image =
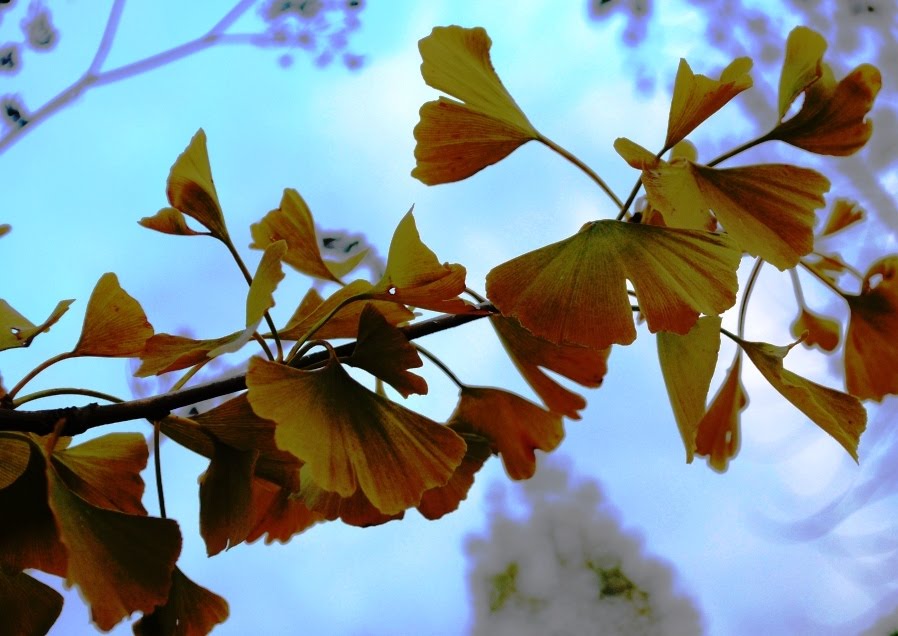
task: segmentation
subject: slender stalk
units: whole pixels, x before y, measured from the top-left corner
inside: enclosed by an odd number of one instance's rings
[[[636,197],[642,185],[641,176],[636,182],[630,192],[624,204],[620,207],[620,211],[616,219],[616,220],[620,221],[624,219],[629,209]]]
[[[56,363],[69,358],[74,357],[74,352],[65,352],[52,357],[46,360],[33,369],[16,384],[7,394],[4,398],[4,401],[11,402],[19,391],[40,373]]]
[[[29,402],[50,397],[65,395],[78,395],[100,399],[113,403],[121,403],[125,401],[120,398],[103,392],[93,390],[73,387],[62,387],[38,391],[27,395],[12,401],[12,408],[17,408]]]
[[[460,390],[466,388],[466,385],[462,383],[456,375],[451,371],[447,365],[440,360],[437,356],[421,346],[416,344],[415,348],[432,362],[446,374]]]
[[[619,209],[622,205],[621,201],[605,182],[592,169],[571,153],[556,143],[540,134],[536,139],[566,159],[577,167],[593,180],[612,200]]]
[[[160,446],[160,433],[161,423],[158,419],[153,422],[154,431],[153,435],[154,453],[154,467],[157,495],[161,518],[167,518],[166,511],[161,465]]]
[[[805,300],[799,277],[795,268],[788,270],[793,284],[793,289],[797,304],[802,311],[806,310],[807,306]]]
[[[770,140],[770,133],[768,133],[755,139],[747,142],[723,154],[706,164],[707,166],[711,167],[715,166],[732,157],[760,144]]]
[[[748,303],[758,277],[762,266],[765,261],[758,257],[749,275],[745,291],[742,297],[739,311],[738,328],[738,334],[740,338],[744,338],[746,316]]]

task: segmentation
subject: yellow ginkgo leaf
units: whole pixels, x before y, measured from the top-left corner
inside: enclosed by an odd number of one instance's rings
[[[140,355],[148,339],[153,336],[153,329],[139,303],[122,289],[115,274],[107,273],[100,278],[89,299],[80,338],[72,354],[80,356],[115,357],[136,357]]]
[[[291,453],[304,462],[312,479],[324,489],[347,498],[360,488],[368,499],[383,513],[391,515],[418,504],[423,491],[446,483],[464,456],[465,442],[449,429],[373,393],[351,378],[334,357],[321,370],[305,371],[255,358],[251,359],[247,375],[248,399],[255,413],[276,423],[275,438],[279,447]]]
[[[252,503],[252,481],[259,452],[255,450],[240,450],[215,441],[213,454],[208,469],[199,477],[200,517],[200,533],[206,543],[207,556],[212,556],[244,541],[253,528]]]
[[[247,537],[245,542],[250,543],[264,536],[266,545],[276,541],[284,543],[313,525],[323,520],[323,516],[310,510],[292,491],[275,485],[263,479],[254,479],[252,484],[254,521],[253,528]]]
[[[495,388],[465,386],[460,392],[460,400],[449,421],[450,427],[461,433],[474,433],[488,439],[494,452],[500,455],[507,473],[512,479],[519,480],[532,478],[536,468],[535,450],[550,451],[555,449],[563,438],[564,433],[561,416],[546,410],[515,394]]]
[[[191,367],[213,357],[213,352],[223,352],[230,349],[245,336],[244,331],[239,331],[226,336],[215,339],[197,340],[181,336],[166,334],[156,334],[147,340],[145,348],[139,355],[142,363],[135,373],[136,377],[146,377]]]
[[[626,279],[632,281],[639,304],[651,331],[689,332],[700,314],[717,315],[734,305],[737,285],[735,272],[742,256],[730,237],[702,231],[673,229],[607,220],[587,224],[576,235],[513,259],[493,269],[487,276],[487,295],[503,315],[513,317],[534,334],[557,344],[579,344],[595,349],[604,349],[613,344],[630,344],[636,337]]]
[[[806,27],[800,26],[792,30],[787,39],[784,63],[780,78],[778,104],[779,120],[782,121],[795,99],[812,84],[819,80],[822,74],[822,58],[827,46],[825,39],[818,33]]]
[[[7,571],[0,566],[0,615],[3,621],[3,634],[15,635],[48,634],[61,612],[64,598],[56,591],[23,572]]]
[[[699,125],[720,109],[734,97],[752,86],[753,82],[749,74],[753,62],[747,57],[742,57],[735,60],[721,72],[719,81],[700,74],[694,74],[685,59],[681,59],[675,82],[669,117],[665,148],[670,148],[683,139]]]
[[[776,346],[761,342],[750,342],[739,339],[737,342],[768,382],[782,395],[837,441],[857,461],[857,448],[860,436],[866,426],[867,413],[856,397],[822,386],[785,369],[783,365],[783,360],[788,352],[797,342],[787,346]]]
[[[607,371],[607,359],[611,348],[597,350],[578,345],[556,344],[534,335],[514,319],[499,315],[489,317],[502,343],[519,372],[551,411],[572,419],[581,419],[578,411],[586,407],[586,401],[579,395],[563,387],[543,370],[548,370],[570,379],[584,386],[594,388],[600,386]]]
[[[257,249],[266,249],[270,244],[282,240],[286,241],[287,249],[282,260],[304,274],[325,280],[340,282],[340,278],[356,267],[366,257],[366,251],[360,251],[345,262],[325,261],[322,256],[311,211],[306,203],[296,190],[289,188],[285,190],[278,208],[270,212],[260,221],[251,226],[252,243],[250,247]]]
[[[8,437],[0,437],[0,491],[14,483],[25,471],[29,463],[31,452],[31,446],[25,435],[12,434]]]
[[[229,617],[229,607],[226,600],[189,579],[177,566],[173,570],[171,587],[167,601],[144,616],[132,626],[135,636],[155,636],[165,634],[182,634],[186,636],[198,636],[208,634],[216,625],[224,622]]]
[[[833,253],[827,254],[816,252],[810,257],[802,259],[801,263],[819,277],[823,279],[827,280],[835,285],[837,281],[838,276],[848,269],[847,265],[839,254]]]
[[[741,439],[740,422],[740,414],[747,407],[748,399],[741,381],[741,353],[738,353],[723,382],[697,427],[695,438],[695,454],[707,457],[709,466],[714,470],[721,473],[726,471],[730,461],[739,451]]]
[[[384,316],[373,306],[367,305],[361,313],[359,324],[359,335],[352,354],[346,363],[365,370],[391,385],[405,397],[413,393],[422,395],[427,393],[427,383],[421,376],[411,373],[408,369],[424,366],[417,350],[398,328],[390,324]]]
[[[898,256],[893,255],[881,259],[872,265],[865,275],[860,295],[844,295],[850,309],[850,320],[845,341],[845,378],[848,392],[859,398],[880,401],[887,394],[898,394],[898,322]]]
[[[492,42],[483,28],[435,27],[432,34],[418,42],[422,58],[421,73],[427,84],[452,96],[461,102],[441,97],[438,101],[428,102],[420,110],[420,121],[414,131],[417,144],[415,150],[417,165],[411,175],[429,185],[451,182],[463,179],[500,160],[528,141],[538,138],[538,134],[502,84],[491,63],[489,53]]]
[[[281,262],[287,250],[287,243],[283,241],[276,241],[266,247],[248,292],[246,304],[246,327],[255,329],[261,321],[265,313],[275,305],[273,294],[279,282],[285,277],[281,267]]]
[[[142,226],[166,234],[187,236],[198,235],[208,235],[209,233],[196,231],[189,227],[182,212],[174,208],[169,207],[159,210],[154,216],[144,217],[137,222]]]
[[[11,231],[11,226],[8,224],[0,224],[0,237],[1,237],[7,234]]]
[[[472,306],[457,297],[465,290],[465,268],[458,264],[440,263],[435,254],[422,242],[410,209],[395,230],[390,247],[384,277],[375,287],[371,297],[382,300],[390,300],[412,306],[447,313],[465,313],[472,310]]]
[[[633,166],[643,170],[642,179],[650,205],[662,212],[667,226],[694,229],[707,228],[709,210],[741,248],[753,255],[762,257],[782,270],[794,267],[800,258],[813,249],[813,226],[816,218],[814,210],[824,205],[823,194],[829,190],[830,181],[816,171],[785,164],[768,164],[725,169],[712,168],[683,160],[668,162],[644,155],[649,151],[636,152],[637,145],[628,140],[619,139],[614,147]]]
[[[854,224],[863,220],[865,216],[865,212],[856,202],[841,198],[835,200],[829,215],[820,234],[821,237],[829,236],[841,231]]]
[[[657,337],[658,354],[662,372],[670,401],[686,452],[687,463],[692,463],[699,424],[705,414],[705,404],[719,352],[721,319],[717,316],[705,316],[700,318],[694,327],[685,335],[661,332]]]
[[[64,300],[59,302],[49,317],[40,325],[35,325],[19,313],[4,300],[0,299],[0,351],[12,348],[27,347],[37,335],[48,331],[66,312],[74,300]]]
[[[840,340],[841,326],[839,322],[816,314],[803,307],[799,315],[790,327],[791,334],[797,339],[801,339],[803,344],[808,347],[819,347],[822,351],[832,352],[837,348]]]
[[[430,520],[436,520],[456,510],[466,497],[474,481],[474,477],[492,453],[489,440],[482,436],[469,433],[461,434],[468,446],[463,460],[447,484],[429,490],[424,493],[417,509],[424,517]]]
[[[227,241],[228,233],[212,177],[206,145],[206,136],[201,128],[194,136],[185,150],[178,158],[171,169],[167,184],[167,197],[172,207],[193,218],[209,230],[212,236]]]
[[[371,527],[404,518],[404,511],[388,514],[382,512],[367,498],[362,490],[357,490],[348,497],[342,497],[336,493],[323,490],[307,473],[301,476],[302,486],[298,499],[312,511],[323,519],[329,521],[339,519],[347,524],[358,527]]]

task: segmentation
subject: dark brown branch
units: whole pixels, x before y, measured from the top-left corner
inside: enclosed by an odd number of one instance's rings
[[[245,374],[170,393],[121,403],[103,405],[92,403],[84,406],[28,411],[0,408],[0,431],[12,431],[27,432],[43,435],[51,433],[61,418],[65,423],[59,434],[66,436],[75,436],[98,426],[138,419],[158,420],[168,415],[175,409],[195,404],[210,399],[241,391],[246,389]],[[445,314],[402,328],[403,334],[411,340],[462,325],[497,312],[490,303],[482,303],[475,306],[477,310],[466,314]],[[324,362],[330,354],[324,349],[307,354],[292,365],[298,368],[308,368]],[[334,348],[339,357],[349,356],[352,352],[356,343],[352,342]]]

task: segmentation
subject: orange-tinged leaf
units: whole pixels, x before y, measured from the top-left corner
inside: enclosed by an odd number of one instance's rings
[[[115,274],[107,273],[100,278],[89,299],[80,339],[72,353],[81,356],[116,357],[136,357],[140,355],[148,339],[153,336],[153,329],[139,303],[122,289]]]
[[[363,369],[391,385],[406,398],[411,394],[426,394],[428,389],[426,381],[421,376],[411,373],[408,369],[424,366],[417,350],[399,329],[389,323],[385,317],[373,306],[369,305],[363,309],[359,324],[359,335],[352,354],[346,364]]]
[[[490,441],[480,435],[468,434],[461,434],[468,446],[463,460],[447,484],[425,491],[417,508],[424,517],[430,520],[436,520],[457,509],[461,501],[466,499],[468,491],[473,484],[475,475],[491,455]]]
[[[421,73],[427,84],[458,99],[461,103],[441,97],[438,101],[426,103],[421,110],[419,123],[415,128],[417,166],[411,175],[430,185],[462,179],[502,159],[522,144],[539,136],[501,82],[492,65],[489,54],[491,41],[483,28],[435,27],[431,34],[418,42],[422,58]]]
[[[243,331],[239,331],[226,336],[214,339],[196,340],[186,337],[167,334],[157,334],[148,339],[145,347],[139,355],[142,363],[135,373],[136,377],[144,377],[161,374],[190,367],[214,357],[213,352],[223,352],[229,349],[245,335]]]
[[[146,614],[134,624],[133,629],[136,636],[156,636],[163,635],[192,636],[205,636],[218,624],[222,623],[229,617],[229,607],[226,600],[194,582],[184,575],[180,568],[175,567],[172,574],[172,581],[168,601],[154,609],[152,613]]]
[[[266,545],[275,541],[286,543],[295,535],[302,532],[323,519],[322,515],[311,510],[288,490],[261,479],[255,479],[252,484],[254,520],[252,529],[245,541],[250,543],[264,536]]]
[[[56,591],[23,572],[7,572],[0,567],[0,615],[2,622],[0,633],[12,636],[26,636],[48,634],[61,612],[64,598]]]
[[[212,556],[244,541],[252,528],[252,492],[251,485],[259,452],[255,450],[240,450],[216,441],[209,468],[199,477],[200,513],[200,532],[205,542],[208,556]]]
[[[390,300],[412,306],[448,313],[467,313],[473,307],[457,297],[465,290],[465,268],[458,264],[440,263],[435,254],[422,242],[411,209],[398,224],[391,242],[384,277],[375,287],[372,297],[382,300]]]
[[[686,452],[687,463],[692,463],[699,424],[705,414],[705,404],[719,353],[721,319],[716,316],[703,316],[687,334],[683,335],[662,332],[657,335],[658,354],[662,372],[670,401]]]
[[[827,46],[825,39],[818,33],[806,27],[800,26],[792,30],[787,39],[784,63],[780,78],[778,104],[779,120],[782,121],[795,99],[811,85],[820,79],[822,72],[822,58]]]
[[[464,441],[449,429],[373,393],[351,378],[334,358],[322,370],[304,371],[252,358],[247,375],[248,399],[253,409],[259,416],[276,421],[275,437],[277,444],[303,461],[312,479],[324,489],[348,498],[359,488],[381,512],[391,515],[417,504],[425,490],[445,484],[461,461],[465,451]]]
[[[775,389],[844,447],[857,462],[857,447],[860,436],[866,426],[867,413],[856,397],[819,385],[788,370],[783,367],[783,360],[788,352],[797,342],[787,346],[776,346],[765,343],[738,340],[738,344],[745,352],[761,373]]]
[[[707,456],[709,466],[717,472],[725,472],[731,459],[735,457],[739,450],[741,441],[740,424],[740,414],[747,407],[748,399],[741,381],[741,353],[737,355],[718,391],[698,425],[695,440],[695,455]]]
[[[209,232],[199,232],[194,230],[188,226],[183,213],[175,208],[168,207],[159,210],[155,215],[141,218],[138,222],[141,226],[166,234],[187,236],[202,235],[209,235]]]
[[[171,169],[167,184],[167,197],[172,207],[193,218],[209,230],[212,235],[222,240],[227,240],[228,234],[224,219],[213,181],[206,145],[206,136],[201,128],[194,136],[185,150],[178,158]]]
[[[850,320],[845,341],[845,373],[848,392],[862,399],[873,399],[879,402],[886,394],[898,394],[898,311],[898,256],[893,255],[883,258],[872,265],[865,275],[860,295],[844,295],[850,309]]]
[[[720,109],[734,97],[752,86],[753,82],[749,74],[752,64],[751,58],[741,57],[734,61],[722,71],[719,81],[702,75],[694,74],[685,59],[681,59],[675,82],[669,117],[665,148],[670,148],[683,139],[699,125]]]
[[[0,491],[14,483],[25,471],[28,466],[31,453],[31,446],[26,437],[12,434],[8,437],[0,437]]]
[[[553,371],[584,386],[593,388],[600,386],[607,371],[607,359],[611,348],[597,350],[577,345],[555,344],[534,335],[514,319],[498,315],[489,317],[502,343],[519,372],[551,411],[573,419],[580,419],[579,410],[585,408],[586,402],[581,396],[563,387],[542,369]]]
[[[249,289],[246,304],[246,327],[254,329],[261,321],[265,313],[275,305],[273,294],[279,283],[285,277],[281,267],[281,262],[287,250],[287,243],[283,241],[277,241],[268,245],[265,250]]]
[[[803,307],[799,315],[790,327],[791,334],[797,339],[801,339],[804,345],[810,348],[815,346],[824,351],[831,352],[835,350],[839,344],[841,332],[841,326],[838,321],[816,314]]]
[[[535,450],[550,451],[555,449],[563,438],[564,433],[561,416],[546,410],[515,394],[498,389],[486,387],[464,387],[460,392],[460,400],[449,421],[450,428],[462,433],[473,433],[487,438],[491,443],[492,449],[500,455],[507,473],[512,479],[519,480],[532,478],[536,468]]]
[[[636,337],[626,279],[632,280],[640,307],[651,331],[689,332],[701,313],[716,315],[734,305],[737,286],[735,273],[742,255],[729,237],[708,232],[665,228],[606,220],[587,224],[578,234],[516,258],[493,269],[487,276],[487,295],[503,315],[514,317],[536,335],[557,344],[578,344],[601,350],[613,344],[630,344]]]
[[[835,285],[838,275],[844,272],[848,269],[847,265],[837,253],[828,254],[814,253],[813,258],[802,259],[801,263],[820,277],[829,281]]]
[[[383,513],[375,507],[362,490],[357,490],[348,497],[342,497],[336,493],[324,490],[308,475],[303,474],[302,479],[302,486],[298,499],[311,511],[325,520],[330,521],[338,519],[349,525],[360,527],[369,527],[386,523],[390,521],[402,519],[405,511],[389,514]]]
[[[12,348],[27,347],[37,335],[48,331],[66,312],[74,300],[64,300],[59,302],[49,317],[40,325],[35,325],[19,313],[4,300],[0,299],[0,351]]]
[[[856,202],[841,198],[836,200],[820,234],[821,237],[829,236],[838,232],[864,219],[865,212]]]
[[[144,484],[140,474],[147,464],[148,450],[145,438],[139,433],[111,433],[86,442],[60,450],[58,445],[52,456],[53,467],[69,489],[94,506],[139,515],[147,515],[142,503]]]

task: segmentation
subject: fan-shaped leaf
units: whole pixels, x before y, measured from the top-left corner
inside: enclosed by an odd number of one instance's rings
[[[194,136],[185,150],[178,158],[172,167],[167,184],[167,197],[172,207],[196,220],[210,231],[211,235],[224,241],[228,241],[228,233],[212,177],[206,145],[206,136],[201,128]]]
[[[302,474],[302,486],[298,499],[312,511],[326,520],[331,521],[338,519],[349,525],[360,527],[369,527],[386,523],[390,521],[402,519],[404,515],[404,510],[393,514],[386,514],[377,509],[361,490],[357,490],[348,497],[342,497],[336,493],[327,491],[314,482],[310,475]]]
[[[822,351],[832,352],[837,348],[840,340],[841,326],[839,322],[816,314],[803,307],[799,315],[790,327],[791,334],[797,339],[801,339],[804,345],[808,347],[819,347]]]
[[[214,442],[214,451],[208,469],[199,477],[200,513],[200,532],[205,542],[208,556],[212,556],[244,541],[253,527],[251,485],[259,452],[255,450],[240,450],[218,442]]]
[[[262,479],[255,479],[252,483],[254,520],[253,529],[246,538],[248,544],[265,535],[265,543],[269,544],[275,541],[286,543],[295,535],[301,532],[324,519],[319,513],[313,512],[288,489],[274,485]]]
[[[190,367],[216,356],[216,352],[220,354],[230,350],[245,337],[245,331],[239,331],[220,338],[201,340],[167,334],[156,334],[147,340],[145,348],[140,354],[142,363],[135,373],[136,377],[144,377],[161,374]]]
[[[718,391],[698,425],[695,440],[695,455],[708,456],[708,465],[717,472],[725,472],[731,459],[735,457],[739,450],[741,441],[740,422],[740,414],[747,407],[748,399],[741,381],[741,353],[737,355]]]
[[[864,219],[865,214],[863,209],[855,202],[845,199],[837,199],[834,203],[832,209],[820,234],[821,237],[830,236]]]
[[[0,351],[12,348],[27,347],[37,335],[48,331],[66,312],[74,300],[64,300],[59,302],[49,317],[40,325],[35,325],[26,318],[20,314],[5,301],[0,298]]]
[[[73,352],[77,356],[119,357],[135,357],[140,355],[148,339],[153,336],[153,329],[139,303],[122,289],[115,274],[107,273],[100,278],[91,295],[88,304],[80,338]]]
[[[436,520],[457,509],[461,501],[466,499],[468,491],[473,484],[475,475],[491,455],[490,441],[480,435],[464,433],[462,435],[467,445],[467,449],[464,458],[447,484],[425,491],[417,508],[424,517],[430,520]]]
[[[268,245],[265,250],[249,289],[246,304],[246,327],[255,329],[261,321],[265,313],[275,305],[273,294],[279,282],[285,277],[281,267],[281,261],[287,250],[287,245],[285,241],[278,241]]]
[[[31,453],[31,447],[26,437],[12,434],[8,437],[0,437],[0,491],[14,483],[25,471],[28,466]]]
[[[29,636],[48,633],[60,614],[63,606],[63,597],[56,591],[23,572],[7,572],[0,567],[0,615],[3,623],[0,629],[3,634]]]
[[[198,235],[210,235],[206,232],[199,232],[194,230],[188,226],[183,213],[175,208],[168,207],[160,210],[154,215],[149,217],[144,217],[137,222],[144,227],[166,234],[187,236]]]
[[[780,79],[778,105],[780,122],[784,118],[790,107],[797,97],[820,78],[823,72],[822,65],[822,58],[827,46],[825,39],[818,33],[806,27],[800,26],[792,30],[787,39],[784,63]]]
[[[176,635],[181,636],[205,636],[218,624],[222,623],[229,617],[229,608],[226,600],[194,582],[184,575],[179,568],[175,567],[172,574],[171,590],[167,601],[136,622],[133,627],[136,636]]]

